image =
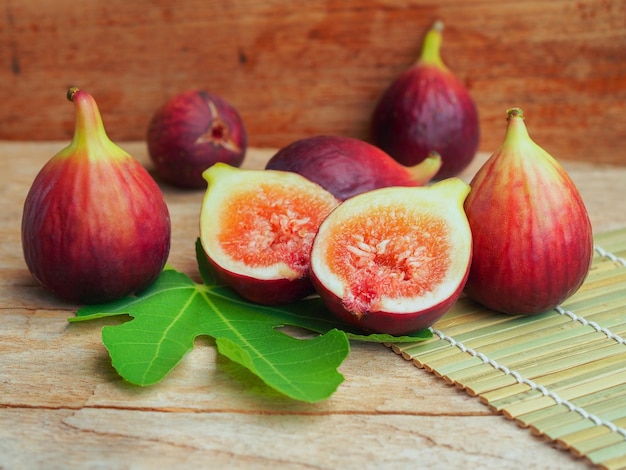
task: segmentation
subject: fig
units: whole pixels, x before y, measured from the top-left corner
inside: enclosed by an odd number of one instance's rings
[[[67,96],[75,107],[75,128],[72,142],[48,161],[38,173],[26,197],[22,218],[21,233],[24,256],[27,266],[35,280],[57,296],[68,301],[89,304],[111,301],[139,291],[150,285],[162,271],[169,253],[171,228],[169,212],[161,190],[151,176],[140,163],[110,140],[105,131],[100,113],[93,97],[83,90],[69,88]]]
[[[383,93],[373,112],[371,134],[372,142],[405,166],[415,165],[427,157],[432,150],[441,156],[442,164],[435,178],[442,179],[457,175],[469,165],[477,153],[480,137],[480,130],[477,108],[467,88],[443,62],[440,55],[440,49],[442,41],[443,22],[437,20],[425,35],[421,54],[417,62],[393,81]]]
[[[300,175],[290,172],[270,170],[250,170],[233,167],[224,163],[216,163],[203,173],[208,185],[201,207],[200,224],[200,242],[209,262],[223,281],[242,297],[250,301],[266,305],[285,304],[302,298],[312,293],[313,288],[309,278],[310,252],[314,237],[322,220],[339,202],[331,193]]]
[[[590,268],[593,251],[592,229],[586,208],[576,187],[562,166],[546,151],[532,140],[525,125],[523,111],[517,107],[507,111],[508,120],[504,142],[477,172],[470,182],[471,191],[465,203],[465,208],[474,237],[473,248],[474,257],[465,291],[470,298],[489,308],[503,313],[529,315],[552,309],[574,293],[582,284]]]
[[[330,311],[343,321],[366,332],[402,335],[431,326],[452,307],[461,294],[469,271],[472,247],[472,236],[462,204],[470,189],[460,178],[450,178],[428,186],[418,187],[390,187],[373,190],[353,197],[343,202],[329,214],[320,226],[311,251],[311,279],[315,289]]]
[[[271,157],[266,165],[266,169],[291,171],[302,175],[333,193],[338,199],[343,200],[366,191],[391,186],[420,186],[426,184],[437,172],[441,164],[441,158],[437,155],[431,155],[414,167],[408,168],[400,164],[380,149],[367,142],[354,138],[330,135],[319,135],[298,140],[284,147]]]
[[[148,152],[158,174],[164,181],[178,187],[190,189],[206,188],[206,182],[202,176],[203,171],[215,163],[222,162],[238,167],[244,160],[247,148],[247,135],[243,120],[234,106],[218,95],[204,90],[191,90],[172,97],[155,112],[148,126],[147,139]]]

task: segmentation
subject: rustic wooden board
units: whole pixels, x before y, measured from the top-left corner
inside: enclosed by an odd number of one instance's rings
[[[25,267],[20,247],[20,218],[26,192],[40,167],[67,142],[0,142],[0,239],[0,466],[4,468],[152,468],[156,465],[177,468],[199,465],[204,467],[253,468],[406,468],[419,462],[422,467],[499,469],[504,468],[589,468],[588,464],[497,415],[468,394],[419,369],[381,345],[353,343],[351,353],[340,369],[346,379],[330,399],[318,404],[296,403],[274,393],[244,370],[217,355],[213,343],[199,338],[195,348],[172,374],[156,386],[141,389],[125,383],[115,372],[100,337],[101,326],[124,320],[112,319],[69,325],[66,320],[77,307],[56,300],[35,285]],[[580,189],[598,232],[626,227],[626,214],[622,209],[626,167],[595,167],[582,163],[567,162],[567,168]],[[193,277],[197,277],[194,250],[202,192],[177,190],[162,186],[172,215],[173,233],[170,263]],[[252,149],[244,166],[258,169],[274,151],[270,149]],[[121,145],[149,167],[143,141]],[[468,178],[487,155],[481,155],[464,176]]]
[[[94,2],[0,0],[0,140],[66,139],[73,129],[73,114],[64,97],[67,86],[76,85],[88,90],[99,100],[110,135],[117,140],[143,140],[150,116],[166,98],[189,88],[205,88],[225,96],[240,110],[249,131],[251,144],[257,147],[278,147],[310,134],[331,133],[367,138],[370,115],[378,97],[393,78],[415,61],[425,31],[437,17],[445,22],[443,58],[473,94],[481,115],[482,151],[493,151],[503,138],[506,109],[515,105],[525,109],[531,135],[558,158],[626,164],[626,154],[617,151],[626,137],[626,2],[595,0],[517,1],[513,4],[494,0],[475,2],[412,0],[335,0],[296,2],[273,0],[155,2],[150,0]]]

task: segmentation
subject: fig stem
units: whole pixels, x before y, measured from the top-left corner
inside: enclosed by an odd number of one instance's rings
[[[425,184],[432,180],[441,167],[442,163],[441,156],[436,151],[431,151],[425,159],[416,165],[408,168],[412,178],[419,184]]]
[[[75,112],[75,125],[73,138],[69,148],[81,152],[91,158],[99,158],[103,156],[110,158],[114,155],[118,154],[117,147],[107,136],[97,104],[90,94],[76,87],[70,87],[67,92],[67,99],[74,104]],[[107,151],[100,151],[105,148]]]
[[[77,87],[70,87],[68,90],[66,95],[67,99],[71,102],[73,102],[75,94],[79,91],[79,88]]]
[[[518,107],[514,107],[507,110],[507,119],[514,118],[512,117],[517,117],[523,119],[524,119],[524,114],[522,109]]]
[[[525,117],[522,109],[518,107],[507,109],[507,127],[503,146],[507,146],[519,149],[523,145],[527,146],[538,147],[531,138],[529,134],[524,121]]]
[[[441,59],[440,52],[442,40],[442,33],[444,29],[444,23],[440,20],[436,20],[426,34],[424,38],[420,57],[418,63],[434,65],[443,69],[447,68]]]
[[[507,124],[504,141],[500,149],[505,149],[507,154],[514,154],[521,155],[526,159],[539,157],[539,161],[543,160],[551,162],[553,166],[559,166],[558,162],[544,149],[535,142],[531,137],[526,126],[524,113],[521,108],[515,107],[507,110]]]

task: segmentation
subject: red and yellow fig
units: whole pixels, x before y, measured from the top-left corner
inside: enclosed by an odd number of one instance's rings
[[[465,291],[469,297],[491,309],[510,314],[535,314],[554,308],[578,290],[589,270],[593,253],[592,227],[582,198],[571,179],[561,165],[529,136],[521,108],[508,109],[508,123],[503,144],[477,172],[470,184],[472,189],[464,205],[474,237],[473,251],[474,256]]]
[[[443,23],[437,20],[426,34],[421,54],[417,62],[392,82],[382,95],[373,113],[371,134],[372,142],[405,166],[413,166],[425,159],[432,152],[438,153],[442,160],[441,167],[436,175],[437,180],[457,175],[471,163],[477,152],[480,136],[479,120],[476,106],[466,87],[444,63],[439,55],[442,39]]]
[[[153,282],[164,267],[170,248],[170,219],[168,209],[159,187],[140,163],[111,141],[105,131],[99,110],[93,97],[84,91],[72,87],[68,92],[68,99],[74,103],[76,120],[73,139],[67,147],[60,151],[40,170],[26,197],[22,221],[22,242],[26,264],[33,276],[42,286],[63,299],[80,303],[98,303],[110,301],[141,290]]]
[[[316,291],[335,315],[347,323],[367,332],[401,335],[431,326],[452,307],[461,294],[468,274],[471,260],[472,236],[462,204],[469,191],[469,185],[457,178],[450,178],[429,186],[417,187],[391,187],[374,190],[357,195],[341,203],[321,224],[311,252],[311,278]]]
[[[314,237],[322,220],[339,202],[332,194],[299,174],[274,170],[248,170],[236,168],[223,163],[216,163],[203,173],[208,185],[202,204],[200,219],[200,241],[209,261],[223,281],[244,298],[257,303],[269,305],[289,303],[309,295],[314,291],[309,278],[310,252]]]
[[[291,171],[302,175],[333,193],[338,199],[343,200],[366,191],[391,186],[420,186],[429,182],[442,165],[440,155],[430,155],[416,166],[409,168],[400,164],[379,148],[359,139],[341,136],[327,135],[319,135],[298,140],[279,150],[266,164],[266,169]]]

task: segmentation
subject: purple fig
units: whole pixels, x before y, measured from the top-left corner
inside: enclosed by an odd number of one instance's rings
[[[158,173],[167,183],[184,188],[206,188],[206,182],[202,176],[203,171],[217,162],[223,162],[236,167],[240,166],[244,159],[247,148],[247,135],[243,120],[233,105],[218,95],[201,90],[193,90],[176,95],[160,107],[153,116],[149,125],[147,137],[148,151]]]
[[[435,178],[441,179],[457,175],[471,163],[478,149],[480,134],[478,115],[475,103],[464,85],[443,62],[440,56],[443,26],[442,21],[437,21],[426,34],[421,55],[418,61],[401,75],[389,86],[380,99],[373,113],[371,135],[373,143],[381,148],[398,161],[407,166],[414,166],[424,159],[433,151],[441,155],[442,165]]]
[[[437,155],[432,155],[414,167],[410,168],[401,165],[379,148],[359,139],[329,135],[319,135],[298,140],[279,150],[267,163],[266,169],[289,171],[297,173],[318,184],[341,200],[375,189],[391,186],[421,186],[427,183],[437,172],[441,164],[441,158]]]

